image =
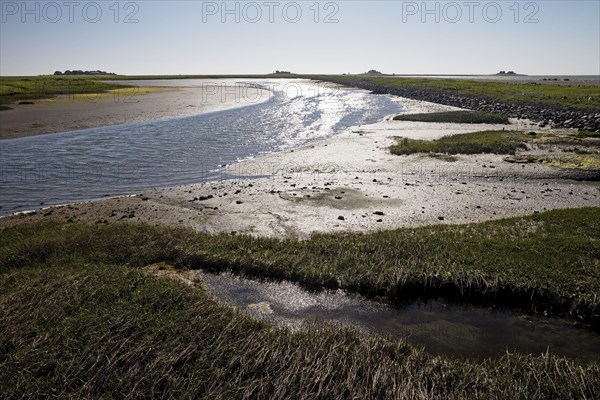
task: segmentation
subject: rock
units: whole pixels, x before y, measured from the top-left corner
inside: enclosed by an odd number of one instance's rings
[[[262,314],[270,314],[274,313],[268,302],[259,302],[261,303],[251,304],[247,305],[248,309],[249,309]]]
[[[345,220],[344,216],[338,216],[338,218],[336,219],[343,221]]]
[[[384,214],[384,212],[380,211],[376,211],[373,213],[374,215],[383,216]]]

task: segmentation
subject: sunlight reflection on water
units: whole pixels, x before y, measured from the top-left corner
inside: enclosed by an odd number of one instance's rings
[[[0,214],[36,208],[43,204],[47,205],[101,198],[107,195],[129,194],[144,189],[208,181],[223,176],[218,170],[221,165],[300,145],[308,141],[331,136],[352,126],[377,122],[389,115],[403,111],[402,107],[386,96],[373,95],[359,91],[317,86],[309,81],[277,82],[255,80],[249,84],[272,90],[270,98],[262,103],[251,103],[241,108],[174,119],[112,126],[0,141]],[[240,81],[237,85],[249,85]],[[184,82],[193,86],[194,82]]]
[[[297,328],[307,321],[318,321],[355,327],[364,332],[405,339],[419,346],[424,346],[430,353],[479,358],[501,355],[508,350],[530,353],[538,355],[548,351],[559,355],[597,359],[600,357],[600,335],[589,329],[575,326],[568,320],[515,314],[509,311],[468,305],[448,304],[433,300],[418,302],[398,308],[339,291],[309,292],[290,282],[259,281],[241,278],[228,273],[218,275],[197,271],[204,285],[213,296],[224,303],[238,308],[273,324]]]

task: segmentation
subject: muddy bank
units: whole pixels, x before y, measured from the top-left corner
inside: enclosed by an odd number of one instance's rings
[[[128,81],[122,83],[139,86],[113,90],[103,94],[81,95],[62,95],[55,98],[36,101],[32,104],[19,104],[11,105],[11,110],[1,111],[0,139],[6,139],[50,133],[71,131],[97,127],[181,117],[234,108],[250,104],[256,97],[269,98],[269,92],[254,88],[247,90],[238,90],[234,96],[221,93],[228,90],[224,84],[230,81],[213,81],[207,86],[183,87],[161,86],[161,81]]]

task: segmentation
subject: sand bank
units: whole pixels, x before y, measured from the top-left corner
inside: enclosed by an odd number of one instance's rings
[[[69,131],[104,126],[188,116],[244,106],[253,103],[257,99],[268,100],[269,92],[254,88],[247,90],[239,90],[234,93],[222,94],[226,82],[211,81],[206,86],[184,87],[166,87],[148,86],[148,84],[160,84],[160,81],[147,82],[139,81],[135,83],[138,87],[113,90],[103,94],[89,95],[62,95],[55,98],[34,101],[35,104],[21,104],[11,105],[12,110],[0,111],[0,139],[4,139],[48,133]],[[257,91],[262,94],[257,96]]]

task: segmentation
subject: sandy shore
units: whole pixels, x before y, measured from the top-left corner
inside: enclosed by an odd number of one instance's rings
[[[0,111],[0,139],[5,139],[49,133],[84,129],[97,127],[187,116],[244,106],[258,98],[268,99],[269,93],[264,90],[261,96],[255,96],[259,89],[239,90],[233,95],[221,95],[222,87],[219,81],[210,81],[210,85],[190,87],[166,87],[148,86],[148,84],[160,84],[160,81],[147,82],[137,81],[138,88],[123,88],[99,95],[65,95],[50,99],[36,101],[32,104],[21,104],[11,105],[12,110]]]
[[[304,237],[316,232],[369,231],[436,224],[457,224],[486,221],[505,217],[526,215],[552,209],[600,205],[600,184],[593,182],[579,182],[577,172],[536,164],[513,164],[503,161],[503,156],[493,155],[459,156],[458,161],[449,162],[419,155],[393,156],[387,148],[399,137],[407,137],[433,139],[445,135],[491,129],[533,129],[528,121],[513,121],[511,126],[420,123],[388,120],[376,124],[353,128],[332,138],[311,143],[293,150],[230,166],[225,173],[241,176],[235,179],[147,191],[134,196],[44,209],[0,219],[0,227],[30,221],[53,219],[105,223],[135,221],[172,226],[182,226],[205,232],[233,232],[276,237]],[[407,99],[397,98],[411,112],[430,112],[456,109],[451,107]]]

